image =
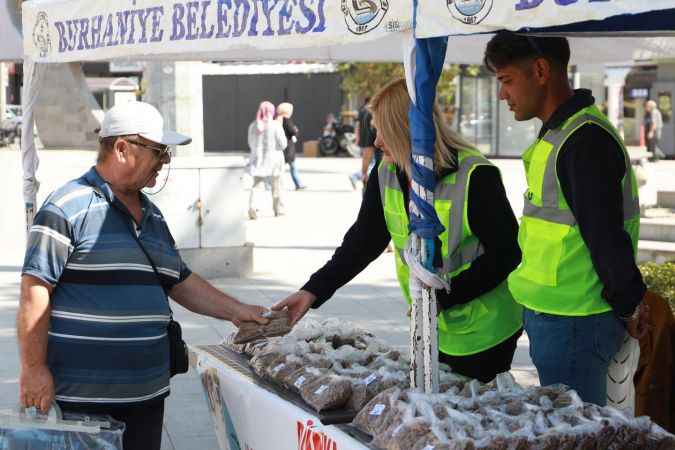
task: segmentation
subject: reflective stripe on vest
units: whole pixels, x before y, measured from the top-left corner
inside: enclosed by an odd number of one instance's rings
[[[505,282],[493,290],[465,304],[444,310],[438,317],[439,339],[439,349],[444,353],[457,356],[473,354],[494,346],[513,335],[522,325],[522,308],[512,299]],[[439,236],[442,244],[442,267],[438,273],[450,281],[452,277],[469,268],[474,260],[484,253],[483,247],[471,231],[467,218],[468,210],[467,206],[468,188],[472,172],[479,165],[491,165],[478,151],[460,151],[458,171],[447,176],[437,184],[434,200],[434,207],[446,231]],[[409,236],[407,215],[403,196],[394,165],[382,163],[378,171],[379,185],[387,227],[396,248],[396,262],[397,276],[406,301],[412,303],[409,293],[409,272],[403,254]]]
[[[509,287],[516,301],[533,310],[552,314],[570,316],[585,316],[610,311],[611,307],[602,296],[602,286],[576,221],[562,193],[556,169],[558,156],[569,138],[584,125],[589,123],[600,127],[614,138],[623,152],[626,169],[622,182],[624,228],[629,235],[635,251],[639,230],[639,202],[636,183],[629,156],[620,138],[610,123],[594,105],[581,110],[570,118],[558,129],[550,130],[523,154],[528,184],[519,234],[519,241],[523,254],[522,263],[509,277]]]
[[[449,202],[452,207],[450,208],[449,223],[446,230],[441,236],[447,234],[447,240],[441,239],[442,247],[443,266],[439,272],[443,274],[451,274],[483,254],[483,247],[477,239],[460,246],[463,239],[465,206],[469,175],[475,167],[482,164],[490,164],[483,156],[469,156],[464,159],[456,172],[449,177],[454,177],[455,182],[442,181],[438,184],[435,195],[435,202]],[[391,164],[379,169],[378,173],[381,197],[386,208],[387,189],[398,191],[403,196],[397,176],[395,166]],[[399,227],[390,230],[398,256],[405,265],[404,252],[409,233],[407,229],[408,224],[406,219],[405,226],[405,234],[401,233]],[[449,249],[456,249],[450,256]],[[460,190],[454,186],[461,186]],[[441,218],[442,222],[448,221]]]
[[[568,138],[578,129],[585,124],[592,123],[599,126],[609,133],[620,145],[623,150],[625,163],[628,169],[622,181],[623,185],[623,207],[624,221],[640,215],[639,200],[635,195],[637,191],[634,177],[630,176],[630,158],[620,138],[613,129],[609,127],[595,116],[588,114],[581,114],[563,129],[555,132],[550,131],[541,139],[551,144],[553,148],[549,154],[543,179],[542,190],[542,206],[536,206],[525,196],[523,215],[540,218],[552,222],[572,226],[576,226],[576,220],[569,208],[563,209],[559,208],[559,185],[556,170],[557,155]]]

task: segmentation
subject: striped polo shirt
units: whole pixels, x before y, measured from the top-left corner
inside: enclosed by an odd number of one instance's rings
[[[50,326],[48,340],[48,365],[55,380],[56,400],[71,403],[127,405],[166,397],[169,392],[169,348],[167,329],[170,313],[167,298],[151,265],[131,233],[136,234],[154,262],[167,290],[186,279],[191,273],[180,257],[161,211],[141,193],[142,219],[138,227],[123,204],[117,200],[109,186],[93,167],[85,174],[49,195],[37,214],[29,234],[23,273],[34,276],[52,285]]]

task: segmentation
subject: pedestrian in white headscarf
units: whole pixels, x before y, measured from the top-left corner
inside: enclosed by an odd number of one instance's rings
[[[273,104],[264,100],[260,105],[255,119],[250,125],[248,131],[248,141],[250,153],[249,173],[254,179],[249,201],[249,216],[251,220],[257,219],[257,212],[254,206],[255,188],[260,182],[271,185],[274,213],[276,217],[282,214],[281,205],[281,179],[285,162],[283,152],[287,145],[287,140],[281,124],[275,120],[275,108]]]

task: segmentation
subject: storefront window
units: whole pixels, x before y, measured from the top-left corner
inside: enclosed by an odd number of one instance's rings
[[[473,144],[484,154],[492,154],[492,147],[494,123],[494,112],[496,101],[494,89],[494,77],[481,75],[473,77],[463,75],[460,79],[460,93],[459,130],[463,137]]]
[[[493,74],[482,71],[478,76],[459,75],[458,80],[458,87],[459,97],[457,101],[453,125],[462,135],[466,139],[477,147],[482,153],[491,156],[519,157],[522,153],[535,139],[540,126],[538,121],[517,122],[505,102],[498,100],[498,84]]]

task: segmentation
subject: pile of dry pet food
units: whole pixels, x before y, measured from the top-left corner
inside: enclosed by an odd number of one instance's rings
[[[441,393],[428,395],[409,390],[409,360],[366,331],[333,319],[321,322],[305,319],[286,336],[239,344],[234,344],[234,336],[222,342],[227,348],[251,356],[249,364],[258,375],[300,395],[305,402],[317,411],[344,409],[358,412],[352,425],[373,438],[372,446],[390,450],[460,450],[489,449],[497,450],[620,449],[660,450],[675,449],[675,438],[645,417],[632,418],[615,409],[584,403],[574,391],[562,386],[522,388],[507,372],[486,384],[452,373],[449,367],[440,364]]]
[[[509,373],[502,373],[493,382],[482,384],[476,380],[447,383],[442,386],[442,393],[429,395],[393,388],[380,393],[363,408],[353,421],[353,425],[374,438],[373,446],[389,450],[560,450],[606,450],[649,449],[658,450],[675,449],[675,438],[646,417],[633,418],[618,410],[582,402],[576,392],[561,385],[556,386],[521,388]]]
[[[393,386],[404,388],[409,385],[409,364],[408,360],[369,333],[336,320],[328,320],[322,323],[305,319],[288,335],[262,341],[239,344],[234,344],[234,338],[227,339],[223,344],[233,350],[251,356],[250,366],[260,376],[299,394],[306,403],[318,411],[333,409],[346,409],[358,411],[377,394]]]

